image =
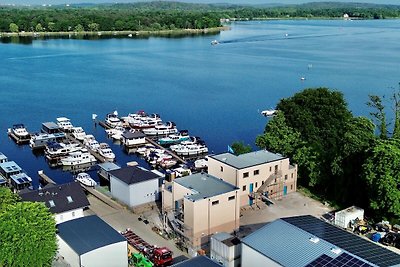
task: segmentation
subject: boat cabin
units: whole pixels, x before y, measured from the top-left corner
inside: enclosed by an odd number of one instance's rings
[[[26,188],[32,187],[32,180],[26,173],[22,172],[14,175],[11,175],[10,180],[10,184],[12,188],[16,191],[18,191],[22,190]]]
[[[3,163],[8,161],[7,155],[6,157],[1,151],[0,153],[0,163]]]
[[[146,144],[146,138],[145,140],[146,135],[144,133],[140,132],[134,132],[134,133],[127,131],[122,134],[122,143],[127,147],[132,147],[144,145]]]
[[[13,161],[6,161],[8,162],[0,163],[0,173],[4,178],[8,180],[10,179],[12,175],[14,175],[18,174],[22,172],[22,169]]]
[[[49,134],[53,134],[58,138],[65,138],[65,134],[63,133],[61,129],[56,123],[52,122],[44,122],[46,123],[42,123],[42,127],[41,132],[44,133]]]
[[[32,149],[43,148],[44,148],[47,143],[50,142],[56,142],[56,141],[61,138],[58,137],[54,134],[37,134],[33,135],[30,141],[30,146]]]

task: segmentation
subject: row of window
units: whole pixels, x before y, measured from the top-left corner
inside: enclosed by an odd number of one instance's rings
[[[247,187],[248,186],[244,185],[243,184],[242,191],[246,191]],[[258,184],[256,181],[255,186],[255,191],[257,188]],[[293,189],[293,185],[290,185],[290,189],[292,190]],[[264,181],[262,181],[262,184],[264,184]],[[271,191],[272,193],[272,190]]]
[[[212,201],[212,204],[213,206],[219,204],[219,200],[215,200],[217,201]],[[231,201],[235,199],[235,196],[230,196],[229,198],[228,196],[228,201]]]

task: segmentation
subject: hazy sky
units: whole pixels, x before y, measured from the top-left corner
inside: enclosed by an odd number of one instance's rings
[[[117,1],[107,0],[0,0],[0,4],[62,4],[67,3],[71,4],[76,3],[92,3],[117,2],[121,3],[134,2],[144,2],[147,0],[121,0]],[[329,0],[283,0],[185,0],[179,0],[182,2],[207,3],[221,3],[252,4],[277,3],[293,4],[298,3],[312,2],[327,1]],[[368,3],[391,4],[396,4],[400,5],[400,0],[357,0],[351,1],[347,0],[337,0],[337,2],[353,2]]]

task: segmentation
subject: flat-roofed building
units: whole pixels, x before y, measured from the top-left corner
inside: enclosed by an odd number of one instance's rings
[[[287,194],[297,190],[297,165],[291,165],[289,159],[279,154],[273,153],[266,150],[262,150],[244,154],[237,156],[230,153],[225,153],[209,156],[208,161],[208,173],[224,180],[240,188],[241,206],[252,205],[255,199],[280,199]]]
[[[211,235],[220,232],[227,232],[231,233],[239,228],[240,205],[238,199],[238,188],[220,179],[208,174],[203,173],[199,173],[176,179],[171,183],[165,185],[163,192],[163,212],[168,214],[168,218],[173,226],[175,232],[182,236],[188,246],[195,251],[200,248],[202,244],[209,242]]]

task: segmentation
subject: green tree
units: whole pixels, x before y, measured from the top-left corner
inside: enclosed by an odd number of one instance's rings
[[[0,266],[50,266],[57,250],[56,229],[55,219],[43,203],[33,202],[18,202],[13,205],[9,205],[5,212],[0,214],[0,239],[2,244],[0,247]]]
[[[369,95],[369,100],[367,103],[367,105],[375,110],[375,111],[370,113],[371,116],[377,121],[381,139],[386,139],[388,131],[387,128],[386,116],[385,111],[384,112],[385,107],[382,102],[382,99],[384,96],[382,98],[378,96],[376,95]]]
[[[11,190],[5,187],[0,187],[0,213],[1,213],[7,209],[10,206],[16,203],[19,199],[18,195],[13,193]]]
[[[395,115],[394,122],[394,128],[392,137],[395,138],[400,139],[400,91],[396,93],[393,93],[392,98],[393,103],[394,101],[394,111]],[[399,84],[400,86],[400,83]]]
[[[99,31],[99,24],[97,23],[89,23],[88,26],[89,31]]]
[[[247,153],[252,152],[252,149],[250,145],[246,145],[241,141],[237,141],[232,143],[231,147],[233,150],[235,155],[239,155]]]
[[[370,151],[371,154],[368,158],[363,166],[363,174],[369,187],[368,195],[370,202],[370,207],[375,211],[377,215],[389,218],[394,216],[398,218],[400,214],[400,141],[396,139],[391,139],[385,140],[379,139]]]
[[[42,27],[41,23],[38,23],[35,28],[36,31],[38,32],[42,32],[43,31],[43,27]]]
[[[55,23],[53,22],[49,22],[48,25],[48,27],[47,27],[49,31],[53,32],[54,30],[55,32],[56,26],[55,28]]]
[[[13,23],[10,23],[9,26],[9,31],[15,33],[19,32],[19,28],[17,24]]]
[[[84,27],[80,24],[79,24],[75,26],[74,30],[77,32],[83,32],[84,31]]]

